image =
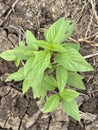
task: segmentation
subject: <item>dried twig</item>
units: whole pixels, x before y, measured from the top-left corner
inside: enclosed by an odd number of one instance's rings
[[[93,13],[96,19],[98,25],[98,17],[97,13],[95,9],[95,0],[90,0],[90,1],[92,8]]]
[[[98,46],[98,43],[97,43],[93,41],[88,40],[84,38],[81,38],[77,40],[80,42],[84,42],[91,45],[92,46]]]
[[[7,19],[11,13],[14,9],[19,0],[16,0],[12,5],[11,9],[10,9],[5,18],[7,21]]]
[[[85,35],[85,39],[87,37],[89,30],[90,32],[90,27],[92,23],[93,17],[93,15],[91,15],[90,21],[87,28]]]
[[[84,4],[81,11],[79,16],[77,20],[76,21],[77,24],[83,15],[83,12],[85,8],[86,4],[85,6],[85,2]]]
[[[93,37],[98,37],[98,32],[95,33],[90,36],[86,37],[86,39],[95,38]]]
[[[70,40],[76,43],[80,44],[78,41],[70,37],[69,40]]]
[[[84,57],[85,59],[90,58],[96,56],[98,56],[98,52],[96,52],[96,53],[85,56]]]
[[[91,113],[85,112],[85,113],[81,111],[80,112],[81,118],[85,120],[92,121],[93,122],[97,117],[97,115]]]

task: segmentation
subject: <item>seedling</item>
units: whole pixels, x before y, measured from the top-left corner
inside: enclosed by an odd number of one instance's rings
[[[21,41],[18,46],[17,46],[12,50],[8,50],[0,54],[0,57],[6,60],[7,61],[14,61],[17,68],[20,64],[20,61],[24,61],[24,66],[20,67],[18,71],[9,75],[6,81],[12,81],[10,80],[19,81],[23,81],[22,91],[24,95],[29,89],[31,87],[33,92],[34,98],[39,98],[40,100],[41,101],[46,99],[46,102],[43,108],[44,113],[54,111],[58,106],[61,102],[63,108],[66,113],[74,118],[79,121],[80,121],[79,109],[76,100],[80,93],[74,90],[79,89],[85,90],[85,87],[82,80],[84,78],[78,72],[92,71],[93,69],[89,63],[83,58],[79,52],[80,47],[78,44],[65,42],[71,35],[73,31],[75,25],[75,21],[74,20],[72,21],[66,20],[63,18],[61,18],[55,22],[51,27],[44,32],[44,34],[45,40],[37,40],[32,33],[28,30],[26,31],[25,36],[25,41]],[[72,87],[76,87],[73,91]]]

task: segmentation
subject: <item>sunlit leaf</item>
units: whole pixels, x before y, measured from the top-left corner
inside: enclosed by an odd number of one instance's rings
[[[32,87],[33,93],[34,98],[42,98],[43,99],[46,95],[47,91],[48,90],[44,88],[46,87],[43,87],[42,83],[36,87]]]
[[[75,25],[75,20],[72,20],[74,21],[70,21],[72,22],[70,23],[66,33],[65,34],[65,40],[66,40],[72,35]]]
[[[23,82],[22,91],[23,95],[24,94],[29,90],[30,86],[30,81],[25,79]]]
[[[76,72],[69,72],[68,74],[67,83],[68,85],[76,88],[85,90],[86,89],[82,80],[84,78]]]
[[[17,68],[18,67],[20,63],[21,59],[20,61],[20,58],[16,58],[15,60],[15,64]]]
[[[32,33],[31,31],[27,30],[25,34],[26,38],[26,42],[28,46],[31,50],[37,50],[38,48],[37,44],[36,43],[36,39]]]
[[[49,66],[50,62],[50,56],[51,58],[50,52],[44,51],[39,51],[36,55],[33,62],[31,71],[28,76],[28,79],[32,79],[32,85],[33,87],[37,87],[41,82],[43,78],[45,69]]]
[[[64,91],[60,93],[61,98],[65,101],[68,102],[70,102],[76,99],[79,95],[79,93],[73,90],[69,89],[64,89]]]
[[[57,88],[57,84],[56,79],[51,76],[44,76],[43,80],[42,81],[42,86],[47,90],[51,90],[49,91],[54,90]]]
[[[56,71],[56,76],[58,87],[61,93],[64,89],[66,84],[67,78],[67,73],[66,69],[62,66],[57,66]]]
[[[11,61],[15,60],[16,56],[14,55],[14,51],[12,50],[8,50],[0,54],[0,57],[7,61]]]
[[[62,104],[63,108],[66,113],[70,116],[77,120],[78,121],[80,121],[80,116],[78,106],[75,100],[70,102],[65,102],[63,99]]]
[[[32,51],[26,46],[25,45],[22,41],[19,45],[19,47],[18,45],[15,49],[14,47],[14,53],[16,57],[22,60],[28,60],[29,57],[35,54],[33,54],[33,51]]]
[[[6,81],[12,81],[10,80],[20,81],[24,79],[25,78],[24,73],[24,67],[23,67],[18,70],[18,71],[11,74],[7,77]]]
[[[80,45],[75,43],[64,43],[63,45],[65,48],[70,47],[76,49],[78,52],[80,48]]]
[[[58,53],[55,58],[56,62],[63,66],[64,67],[68,70],[71,71],[78,71],[83,72],[88,71],[92,71],[93,69],[90,64],[88,64],[86,60],[81,56],[79,52],[72,48],[68,47],[67,49],[66,47],[66,51],[61,53]]]
[[[64,19],[65,18],[61,18],[58,20],[53,24],[51,26],[48,30],[45,31],[44,35],[46,39],[46,41],[48,41],[50,43],[59,43],[63,42],[63,41],[68,39],[71,35],[73,31],[74,26],[74,22],[70,23],[69,21]]]
[[[26,76],[31,73],[33,63],[35,56],[33,54],[33,56],[29,58],[26,62],[24,66],[24,75]]]
[[[59,104],[59,96],[56,94],[52,95],[47,99],[47,100],[44,106],[43,110],[45,113],[54,111],[58,106]]]
[[[64,52],[65,50],[65,49],[62,44],[51,43],[51,44],[45,41],[41,40],[37,40],[37,44],[41,47],[45,49],[48,49],[55,52]]]

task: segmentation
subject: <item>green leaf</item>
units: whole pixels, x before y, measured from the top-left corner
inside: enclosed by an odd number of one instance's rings
[[[89,63],[87,63],[87,61],[81,56],[79,52],[72,48],[68,47],[67,47],[65,52],[61,53],[57,53],[57,54],[55,58],[56,62],[58,63],[67,69],[67,70],[72,71],[78,71],[83,72],[88,71],[92,71],[93,69]]]
[[[50,66],[50,68],[48,68],[48,74],[52,74],[55,70],[55,68]]]
[[[49,47],[50,45],[51,44],[43,40],[38,40],[36,41],[38,45],[38,46],[43,48],[46,49],[51,48]]]
[[[85,90],[86,89],[82,80],[84,78],[76,72],[69,72],[68,75],[67,81],[67,85],[80,89]]]
[[[70,102],[76,99],[79,95],[79,93],[73,90],[69,89],[64,89],[64,91],[60,93],[61,98],[65,101],[68,102]]]
[[[67,78],[67,73],[66,69],[62,66],[57,66],[56,70],[56,74],[57,84],[60,91],[61,93],[64,89],[66,84]]]
[[[50,49],[55,52],[63,52],[67,50],[61,45],[63,44],[59,44],[54,43],[50,44]]]
[[[80,48],[80,45],[75,43],[64,43],[63,45],[65,48],[70,47],[76,49],[78,52]]]
[[[18,45],[15,49],[14,47],[14,53],[16,57],[22,60],[28,60],[29,57],[34,55],[33,51],[32,51],[26,46],[25,45],[22,41],[19,45],[19,47]]]
[[[64,52],[65,50],[65,49],[62,44],[51,43],[51,44],[43,40],[37,40],[37,44],[41,47],[45,49],[51,50],[55,52]]]
[[[27,76],[27,74],[31,73],[33,63],[35,56],[33,54],[33,56],[29,58],[26,62],[24,66],[24,75]]]
[[[36,50],[37,49],[37,45],[35,44],[37,40],[36,39],[32,33],[31,31],[27,30],[25,34],[26,38],[26,42],[28,46],[31,50]]]
[[[26,79],[23,81],[22,92],[24,94],[29,90],[30,86],[30,81]]]
[[[14,55],[14,51],[12,50],[8,50],[0,54],[0,57],[7,61],[11,61],[15,60],[16,56]]]
[[[41,84],[45,89],[51,91],[56,89],[57,88],[57,84],[56,79],[55,79],[51,76],[44,76],[44,77]]]
[[[72,34],[75,26],[75,20],[71,21],[66,33],[65,34],[65,39],[63,40],[67,40]]]
[[[52,95],[47,99],[47,100],[44,106],[43,110],[45,113],[54,111],[58,106],[59,104],[59,96],[56,94]]]
[[[70,25],[68,21],[63,18],[61,18],[58,20],[53,24],[51,26],[49,29],[45,31],[44,35],[47,42],[52,43],[60,43],[64,41],[67,34],[69,30]]]
[[[24,79],[25,78],[24,75],[24,67],[21,67],[18,71],[11,74],[7,77],[6,81],[12,81],[10,80],[20,81]]]
[[[75,100],[70,102],[65,102],[63,99],[62,104],[63,108],[66,113],[70,116],[77,120],[78,121],[80,121],[80,116],[78,106]]]
[[[47,92],[48,91],[44,88],[46,87],[43,87],[42,83],[36,87],[33,87],[32,85],[33,94],[34,98],[42,98],[42,99],[46,96]]]
[[[37,87],[41,82],[43,78],[44,72],[49,65],[50,63],[50,59],[51,55],[50,57],[50,52],[46,51],[39,51],[36,55],[33,62],[31,71],[28,76],[27,78],[32,79],[32,85],[33,87]]]
[[[16,67],[18,67],[20,63],[21,60],[18,58],[17,59],[16,57],[15,62]]]

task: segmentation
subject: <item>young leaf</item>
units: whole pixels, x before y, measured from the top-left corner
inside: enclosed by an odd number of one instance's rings
[[[63,44],[59,44],[53,43],[49,45],[51,46],[50,47],[52,51],[57,52],[63,52],[67,50],[61,45]]]
[[[76,72],[69,72],[68,74],[67,83],[68,85],[79,89],[85,90],[86,89],[84,85],[82,79],[84,78]]]
[[[80,121],[80,116],[78,106],[75,100],[70,102],[65,102],[63,99],[62,104],[63,108],[66,113],[78,121]]]
[[[45,49],[47,49],[51,50],[55,52],[64,52],[65,50],[65,49],[62,44],[51,43],[51,44],[43,40],[37,40],[37,44],[41,47]]]
[[[78,52],[80,48],[80,45],[75,43],[65,43],[62,45],[66,48],[65,49],[68,47],[70,47],[76,49]]]
[[[46,96],[47,92],[48,91],[44,88],[46,87],[43,87],[42,83],[39,83],[41,84],[36,87],[33,87],[32,85],[33,94],[34,98],[42,98],[42,99]]]
[[[29,90],[30,86],[30,81],[26,79],[23,81],[22,92],[24,94]]]
[[[57,84],[60,91],[61,93],[63,91],[66,84],[67,78],[67,73],[66,69],[62,66],[57,66],[56,70],[56,74]]]
[[[36,39],[32,33],[31,31],[27,30],[25,34],[26,38],[26,42],[29,48],[33,50],[36,50],[37,48],[36,44],[34,43],[36,43]]]
[[[79,93],[73,90],[69,89],[64,89],[64,91],[60,93],[61,98],[65,101],[67,102],[71,102],[71,101],[75,100],[75,97],[76,99],[79,95]]]
[[[45,69],[49,66],[50,62],[50,56],[51,58],[50,53],[51,52],[45,51],[39,51],[36,55],[33,62],[31,71],[28,76],[27,78],[30,79],[32,79],[32,85],[33,87],[37,87],[41,82],[42,81]]]
[[[57,87],[57,83],[55,79],[51,76],[44,76],[44,77],[41,84],[45,89],[51,91],[56,89]]]
[[[83,72],[88,71],[92,71],[93,69],[90,64],[88,64],[86,60],[81,56],[79,52],[72,48],[68,47],[67,47],[65,52],[61,53],[57,53],[56,57],[55,58],[56,62],[58,63],[67,69],[67,70],[72,71],[78,71]]]
[[[18,71],[11,74],[7,77],[6,81],[12,81],[10,80],[20,81],[24,79],[25,79],[24,72],[24,67],[21,67]]]
[[[26,62],[24,66],[24,75],[27,76],[27,74],[31,73],[32,67],[33,62],[35,57],[33,54],[32,57],[29,58]]]
[[[38,45],[38,46],[44,48],[44,49],[48,49],[50,45],[51,44],[43,40],[38,40],[36,41]]]
[[[18,67],[20,63],[20,59],[16,57],[15,62],[14,60],[16,67]]]
[[[56,94],[52,95],[47,99],[47,100],[44,106],[43,110],[45,113],[54,111],[58,106],[59,104],[59,96]]]
[[[53,24],[51,26],[48,30],[45,31],[44,35],[47,42],[52,43],[60,43],[64,41],[65,39],[65,33],[67,33],[69,29],[69,23],[66,19],[66,22],[64,18],[61,18],[58,20]]]
[[[75,20],[71,21],[71,22],[65,35],[65,39],[63,40],[67,40],[72,34],[75,26]]]
[[[19,47],[18,45],[15,49],[14,47],[14,53],[16,57],[22,60],[28,60],[29,57],[34,55],[33,52],[34,51],[32,51],[26,46],[25,45],[22,41],[19,45]]]
[[[0,54],[0,57],[7,61],[11,61],[15,60],[16,56],[14,55],[14,51],[12,50],[8,50]]]

